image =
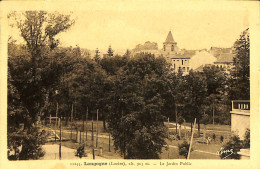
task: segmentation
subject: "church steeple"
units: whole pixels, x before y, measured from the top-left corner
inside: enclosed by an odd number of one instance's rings
[[[166,53],[166,55],[172,54],[176,54],[178,51],[177,43],[174,41],[171,31],[169,31],[169,32],[164,43],[163,44],[164,49],[163,49]]]
[[[165,41],[165,43],[174,43],[175,42],[172,35],[171,31],[170,30]]]

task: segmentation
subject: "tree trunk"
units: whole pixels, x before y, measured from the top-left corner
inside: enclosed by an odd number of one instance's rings
[[[204,123],[204,130],[203,135],[203,139],[206,140],[206,125]]]
[[[104,116],[103,119],[103,127],[105,132],[107,130],[106,126],[106,122]]]
[[[190,130],[192,134],[192,123],[191,121],[190,126],[191,130]]]
[[[179,125],[179,136],[181,140],[181,125]]]
[[[198,119],[198,134],[200,138],[200,126],[199,117]]]
[[[102,111],[102,115],[103,127],[104,131],[106,131],[107,130],[106,125],[106,119],[104,115],[104,111]]]

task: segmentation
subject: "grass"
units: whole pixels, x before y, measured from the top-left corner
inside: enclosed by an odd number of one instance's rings
[[[220,136],[222,135],[227,140],[231,135],[230,126],[226,125],[215,125],[214,130],[206,132],[206,137],[210,136],[212,138],[214,132],[216,136],[216,141],[212,140],[212,143],[208,145],[204,144],[205,140],[202,139],[203,125],[201,125],[201,133],[199,138],[197,129],[194,135],[194,140],[192,146],[194,150],[191,154],[191,159],[220,159],[217,155],[207,153],[197,152],[196,150],[209,152],[212,153],[216,153],[220,149],[222,145],[220,142]],[[98,141],[98,146],[96,149],[96,136],[95,138],[96,125],[97,124],[93,125],[94,131],[94,139],[93,143],[95,148],[95,153],[108,159],[121,159],[124,157],[118,152],[114,148],[112,137],[111,138],[110,153],[109,150],[109,145],[108,134],[103,128],[103,122],[99,120],[98,125],[99,136]],[[165,140],[171,147],[167,150],[163,149],[160,155],[160,159],[184,159],[184,157],[178,154],[178,144],[182,144],[183,140]],[[76,131],[74,126],[73,131],[71,136],[71,127],[69,122],[69,126],[62,125],[63,132],[61,136],[69,141],[62,141],[62,145],[76,150],[80,145],[80,143],[76,143]],[[85,147],[87,152],[92,153],[92,149],[91,128],[92,123],[93,122],[89,121],[86,127],[86,121],[84,125],[84,131],[82,127],[82,121],[77,121],[79,122],[75,122],[76,126],[81,129],[84,133],[84,139],[82,134],[81,140],[82,144],[84,140]],[[189,141],[191,136],[190,129],[186,129],[187,140]],[[210,130],[213,129],[213,125],[208,124],[206,128]],[[171,136],[175,135],[175,129],[170,129]],[[182,139],[184,139],[184,135],[185,131],[182,124]],[[102,155],[100,155],[100,148],[104,149]],[[86,131],[88,131],[87,141],[86,139]],[[59,130],[56,130],[56,134],[60,135],[59,134]],[[189,126],[187,122],[185,125]],[[54,143],[48,143],[51,144],[56,144]],[[71,138],[72,135],[72,140]]]

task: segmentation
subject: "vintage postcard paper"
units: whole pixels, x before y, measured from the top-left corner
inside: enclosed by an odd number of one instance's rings
[[[110,1],[39,1],[0,1],[1,77],[1,107],[0,168],[48,168],[53,169],[82,168],[204,168],[259,168],[259,143],[260,139],[259,126],[259,52],[260,22],[259,9],[260,5],[258,1],[163,1],[127,1],[114,0]]]

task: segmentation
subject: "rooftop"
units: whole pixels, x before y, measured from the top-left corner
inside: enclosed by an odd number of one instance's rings
[[[175,43],[175,42],[172,35],[171,31],[170,30],[165,41],[165,43]]]
[[[222,53],[224,54],[220,54],[214,57],[218,58],[217,59],[217,61],[213,63],[233,63],[234,54],[230,53]]]

